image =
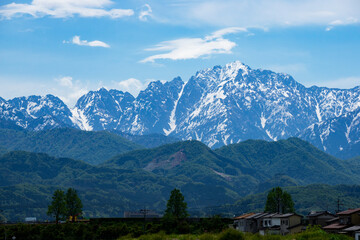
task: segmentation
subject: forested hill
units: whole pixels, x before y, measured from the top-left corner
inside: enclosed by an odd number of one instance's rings
[[[228,145],[215,150],[217,154],[232,160],[237,161],[245,168],[249,168],[261,173],[268,177],[271,177],[277,174],[287,175],[303,184],[318,183],[326,183],[333,184],[354,182],[358,181],[360,174],[356,170],[351,167],[349,162],[338,159],[320,150],[309,143],[298,138],[290,138],[286,140],[280,140],[275,142],[271,142],[260,140],[250,140],[235,144]]]
[[[293,200],[294,200],[296,212],[305,216],[312,211],[322,211],[326,210],[332,212],[337,212],[337,201],[340,200],[341,202],[340,210],[359,208],[360,189],[360,185],[340,185],[332,186],[324,184],[312,184],[305,186],[298,186],[286,187],[283,189],[291,194]],[[264,211],[264,208],[268,191],[249,195],[240,199],[233,204],[229,204],[220,206],[213,206],[203,210],[211,214],[221,214],[224,216],[232,216],[236,214],[240,215],[247,212],[259,212]]]
[[[92,131],[106,130],[111,131],[121,131],[131,135],[163,134],[179,139],[198,139],[210,147],[215,148],[249,139],[275,140],[297,137],[310,142],[324,151],[340,158],[346,159],[357,156],[360,151],[359,139],[360,135],[360,87],[345,89],[318,87],[314,86],[307,88],[289,75],[262,69],[254,69],[236,60],[223,66],[216,66],[197,71],[188,81],[183,81],[179,76],[168,82],[153,81],[135,97],[129,93],[114,89],[108,90],[104,88],[89,92],[80,97],[74,107],[70,108],[58,97],[53,95],[18,97],[6,100],[0,98],[0,126],[3,119],[5,125],[11,128],[16,126],[28,130],[43,130],[66,127]]]
[[[98,132],[84,131],[68,128],[63,128],[61,129],[56,129],[40,131],[31,131],[4,129],[0,129],[0,146],[10,150],[21,150],[25,151],[46,153],[53,156],[60,157],[66,157],[81,160],[93,164],[98,164],[118,154],[135,149],[145,148],[116,134],[103,131]]]
[[[297,186],[316,183],[329,184],[356,184],[360,182],[359,163],[358,159],[346,161],[340,160],[322,152],[308,143],[298,139],[292,138],[276,142],[256,141],[247,141],[242,143],[230,145],[214,151],[199,141],[188,141],[172,143],[151,149],[142,149],[130,151],[119,155],[98,166],[94,166],[82,161],[65,158],[57,158],[41,153],[34,153],[19,151],[0,150],[3,154],[0,158],[0,179],[1,195],[0,209],[4,209],[6,216],[22,220],[28,214],[45,218],[46,208],[54,189],[72,187],[78,190],[80,195],[84,202],[85,215],[89,217],[117,217],[122,216],[124,211],[135,210],[146,207],[159,211],[163,210],[171,190],[176,187],[182,191],[190,209],[201,214],[206,214],[206,207],[230,204],[248,195],[265,191],[272,187],[279,186]]]
[[[125,153],[114,158],[105,163],[104,166],[125,169],[132,169],[141,168],[160,173],[166,176],[171,176],[175,177],[185,173],[189,177],[190,171],[198,172],[206,170],[216,172],[225,178],[232,179],[245,176],[247,184],[252,188],[252,182],[258,184],[271,179],[278,174],[288,176],[299,184],[322,183],[336,184],[345,183],[356,183],[360,178],[360,174],[353,167],[354,161],[343,161],[321,151],[307,142],[297,138],[290,138],[286,140],[281,140],[274,142],[269,142],[262,140],[250,140],[236,144],[231,144],[215,150],[212,150],[205,145],[197,141],[188,141],[165,145],[157,148],[132,151]]]

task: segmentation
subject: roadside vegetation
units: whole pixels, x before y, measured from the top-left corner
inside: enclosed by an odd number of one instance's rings
[[[144,234],[142,224],[135,223],[131,224],[120,223],[104,224],[74,223],[67,223],[65,224],[51,224],[47,225],[35,224],[0,225],[0,237],[8,236],[6,239],[12,239],[13,235],[17,239],[40,240],[50,239],[55,240],[133,240],[137,239],[142,240],[294,240],[308,240],[312,239],[317,240],[349,240],[354,239],[346,235],[332,234],[324,232],[320,227],[312,227],[301,233],[283,236],[275,235],[268,235],[262,236],[258,234],[245,234],[233,229],[227,227],[220,231],[217,229],[210,231],[190,225],[189,232],[167,234],[164,230],[159,230],[160,225],[147,224],[147,233]]]

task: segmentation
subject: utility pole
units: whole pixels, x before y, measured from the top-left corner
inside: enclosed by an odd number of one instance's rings
[[[146,216],[149,211],[149,209],[146,209],[144,206],[144,209],[140,209],[140,214],[141,212],[144,216],[144,220],[143,231],[145,235],[146,229]]]
[[[338,198],[337,203],[337,212],[336,213],[340,212],[340,206],[343,206],[345,204],[341,203],[340,198]]]

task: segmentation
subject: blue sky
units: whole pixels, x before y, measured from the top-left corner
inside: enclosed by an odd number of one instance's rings
[[[73,106],[77,98],[88,91],[103,87],[129,91],[135,95],[151,80],[170,80],[177,76],[181,76],[185,82],[198,70],[239,60],[253,68],[262,68],[290,74],[298,81],[306,86],[314,85],[343,88],[350,88],[360,84],[360,0],[302,0],[226,0],[222,1],[206,0],[148,0],[117,1],[105,0],[29,0],[16,1],[2,0],[0,6],[0,96],[7,99],[19,96],[36,94],[43,95],[48,93],[60,96],[68,105]]]

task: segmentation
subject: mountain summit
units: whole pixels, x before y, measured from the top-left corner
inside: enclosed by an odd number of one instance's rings
[[[25,129],[38,130],[68,126],[85,130],[119,130],[127,133],[140,135],[152,133],[160,133],[182,139],[196,139],[214,148],[248,139],[278,140],[294,136],[298,136],[311,142],[321,149],[340,157],[350,157],[344,152],[350,152],[354,155],[358,155],[357,146],[360,137],[358,115],[360,104],[360,87],[349,89],[333,89],[315,86],[307,88],[296,81],[289,75],[260,69],[252,69],[238,60],[223,66],[217,66],[199,71],[185,83],[178,77],[169,82],[153,81],[136,97],[126,92],[102,89],[90,92],[79,99],[74,109],[69,109],[59,98],[49,95],[42,97],[35,96],[18,98],[7,101],[0,99],[0,117],[4,120],[12,122]]]

